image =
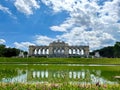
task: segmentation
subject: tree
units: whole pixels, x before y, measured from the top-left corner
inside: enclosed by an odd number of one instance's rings
[[[28,54],[28,52],[27,51],[23,51],[25,52],[23,53],[26,58]]]
[[[13,48],[6,48],[6,46],[4,45],[0,45],[0,57],[7,57],[18,56],[20,51],[19,49]]]
[[[100,55],[104,57],[107,57],[111,58],[112,57],[113,59],[114,55],[114,47],[112,46],[107,46],[109,47],[105,47],[101,49],[99,53],[100,53]]]
[[[19,49],[13,48],[6,48],[4,52],[4,56],[7,57],[18,56],[20,51]]]
[[[92,54],[94,53],[95,55],[95,52],[99,52],[100,56],[105,57],[110,57],[108,58],[114,57],[114,47],[112,46],[107,46],[109,47],[105,47],[101,49],[93,51]]]
[[[120,58],[120,42],[116,42],[114,46],[110,46],[102,48],[98,50],[96,50],[92,52],[91,53],[92,56],[95,52],[99,52],[102,57],[116,57]]]
[[[4,56],[5,46],[6,45],[1,44],[0,47],[0,57],[3,57]]]
[[[116,44],[114,46],[114,55],[115,57],[119,57],[120,59],[120,42],[116,42]]]

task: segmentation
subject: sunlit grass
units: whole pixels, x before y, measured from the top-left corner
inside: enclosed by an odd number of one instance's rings
[[[119,84],[115,85],[103,85],[97,86],[93,84],[86,85],[80,84],[73,85],[71,84],[65,83],[59,84],[55,83],[47,84],[29,84],[15,83],[1,83],[0,86],[0,90],[120,90],[120,85]]]
[[[0,59],[0,63],[26,63],[31,64],[35,63],[44,64],[120,64],[120,58],[7,58],[1,57]]]

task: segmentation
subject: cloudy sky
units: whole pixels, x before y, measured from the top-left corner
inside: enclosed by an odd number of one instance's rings
[[[107,46],[114,45],[115,41],[120,41],[120,0],[0,0],[0,44],[4,44],[7,46],[19,48],[25,50],[27,50],[28,45],[47,45],[51,42],[59,39],[68,43],[71,45],[88,45],[90,46],[90,50],[93,50],[101,48]]]

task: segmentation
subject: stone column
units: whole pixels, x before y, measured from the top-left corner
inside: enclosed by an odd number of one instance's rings
[[[75,49],[75,54],[79,54],[77,52],[77,49]]]
[[[34,54],[35,46],[29,46],[29,56],[35,55]]]
[[[52,55],[53,53],[53,47],[49,46],[49,55]]]
[[[89,55],[89,46],[86,46],[84,49],[84,53],[87,58]]]
[[[79,48],[79,55],[81,55],[81,48]]]
[[[36,48],[36,53],[37,51],[36,55],[40,54],[39,53],[39,48]]]
[[[65,50],[64,53],[68,58],[69,51],[69,48],[66,46],[64,50]]]
[[[71,47],[71,56],[73,53],[73,49]]]

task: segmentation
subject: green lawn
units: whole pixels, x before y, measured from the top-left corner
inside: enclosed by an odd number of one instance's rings
[[[98,86],[94,85],[73,85],[65,83],[63,84],[53,84],[55,83],[51,84],[20,84],[18,83],[14,84],[16,83],[12,84],[13,83],[6,84],[2,84],[1,82],[0,86],[0,90],[120,90],[120,85],[102,85]]]
[[[7,58],[1,57],[0,59],[0,63],[26,63],[30,64],[31,62],[31,64],[35,63],[44,64],[120,64],[120,58]]]

